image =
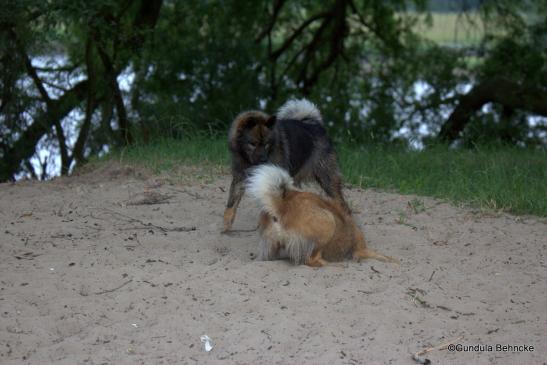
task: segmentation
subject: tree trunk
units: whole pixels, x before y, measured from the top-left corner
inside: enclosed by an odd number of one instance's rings
[[[452,142],[458,138],[468,123],[472,115],[479,110],[486,104],[491,102],[498,103],[508,110],[519,109],[543,116],[547,116],[547,96],[546,92],[535,88],[522,85],[504,78],[499,77],[483,81],[477,85],[468,93],[460,98],[459,103],[451,114],[446,122],[442,127],[438,137],[441,141]]]
[[[82,164],[85,160],[84,154],[85,146],[91,126],[92,117],[96,107],[95,95],[96,79],[96,75],[93,63],[93,46],[92,37],[89,37],[86,43],[86,49],[85,54],[86,66],[89,84],[88,92],[85,111],[85,116],[76,141],[73,148],[73,152],[72,156],[77,164]]]

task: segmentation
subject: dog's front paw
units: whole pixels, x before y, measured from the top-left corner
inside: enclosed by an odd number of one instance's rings
[[[222,233],[226,233],[231,230],[235,216],[235,209],[233,208],[226,208],[225,213],[224,211],[223,228]]]

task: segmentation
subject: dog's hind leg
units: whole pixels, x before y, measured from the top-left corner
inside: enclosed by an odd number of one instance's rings
[[[313,267],[322,267],[326,265],[327,265],[327,261],[326,261],[322,258],[322,254],[321,250],[314,250],[310,256],[310,257],[305,260],[305,264],[308,266]]]
[[[315,168],[314,173],[314,178],[329,197],[334,199],[340,203],[345,212],[351,215],[351,210],[345,200],[342,191],[342,182],[340,174],[337,168],[329,168],[329,166],[336,166],[331,163],[329,164],[328,162],[324,164],[319,164],[319,166]]]
[[[245,190],[244,179],[238,176],[234,176],[231,183],[228,200],[224,214],[223,227],[223,232],[226,232],[230,230],[235,219],[236,211],[241,200]]]

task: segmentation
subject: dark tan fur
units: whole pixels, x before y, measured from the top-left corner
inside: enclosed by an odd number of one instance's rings
[[[223,231],[225,232],[231,229],[236,213],[238,207],[245,190],[244,183],[246,176],[246,170],[250,167],[266,161],[260,161],[262,157],[255,154],[260,151],[264,151],[266,145],[271,139],[271,128],[268,123],[270,116],[260,111],[247,111],[238,115],[233,122],[228,135],[229,149],[232,156],[232,181],[230,187],[228,200],[224,214]],[[254,148],[248,143],[255,143]]]
[[[262,241],[262,259],[290,258],[294,263],[303,263],[309,266],[316,267],[324,266],[328,261],[340,261],[348,258],[359,259],[373,258],[385,262],[398,262],[394,259],[378,253],[368,248],[362,232],[351,217],[337,201],[322,198],[316,194],[288,189],[284,195],[275,200],[277,216],[272,215],[264,210],[261,214],[259,224]],[[296,250],[294,245],[301,245]],[[296,256],[290,252],[297,252]],[[304,252],[304,256],[297,254]]]

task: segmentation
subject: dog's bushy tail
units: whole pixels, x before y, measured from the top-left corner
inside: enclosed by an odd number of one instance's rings
[[[290,190],[294,189],[293,180],[287,171],[280,167],[270,164],[265,164],[257,167],[253,170],[247,180],[247,190],[251,196],[258,200],[261,204],[263,209],[272,215],[277,216],[279,207],[286,192]]]
[[[354,259],[369,259],[369,258],[378,260],[384,262],[394,263],[399,264],[398,260],[389,256],[384,255],[377,252],[371,249],[367,248],[360,248],[354,252],[353,255]]]
[[[323,121],[319,110],[315,104],[306,99],[290,99],[281,106],[276,114],[279,119],[291,119],[309,122],[314,122],[322,125]]]
[[[357,240],[355,249],[353,253],[353,258],[358,260],[363,259],[375,259],[380,261],[394,263],[399,264],[398,260],[389,256],[384,255],[377,252],[367,247],[367,245],[363,234],[361,230],[354,223],[354,231],[356,242]]]

